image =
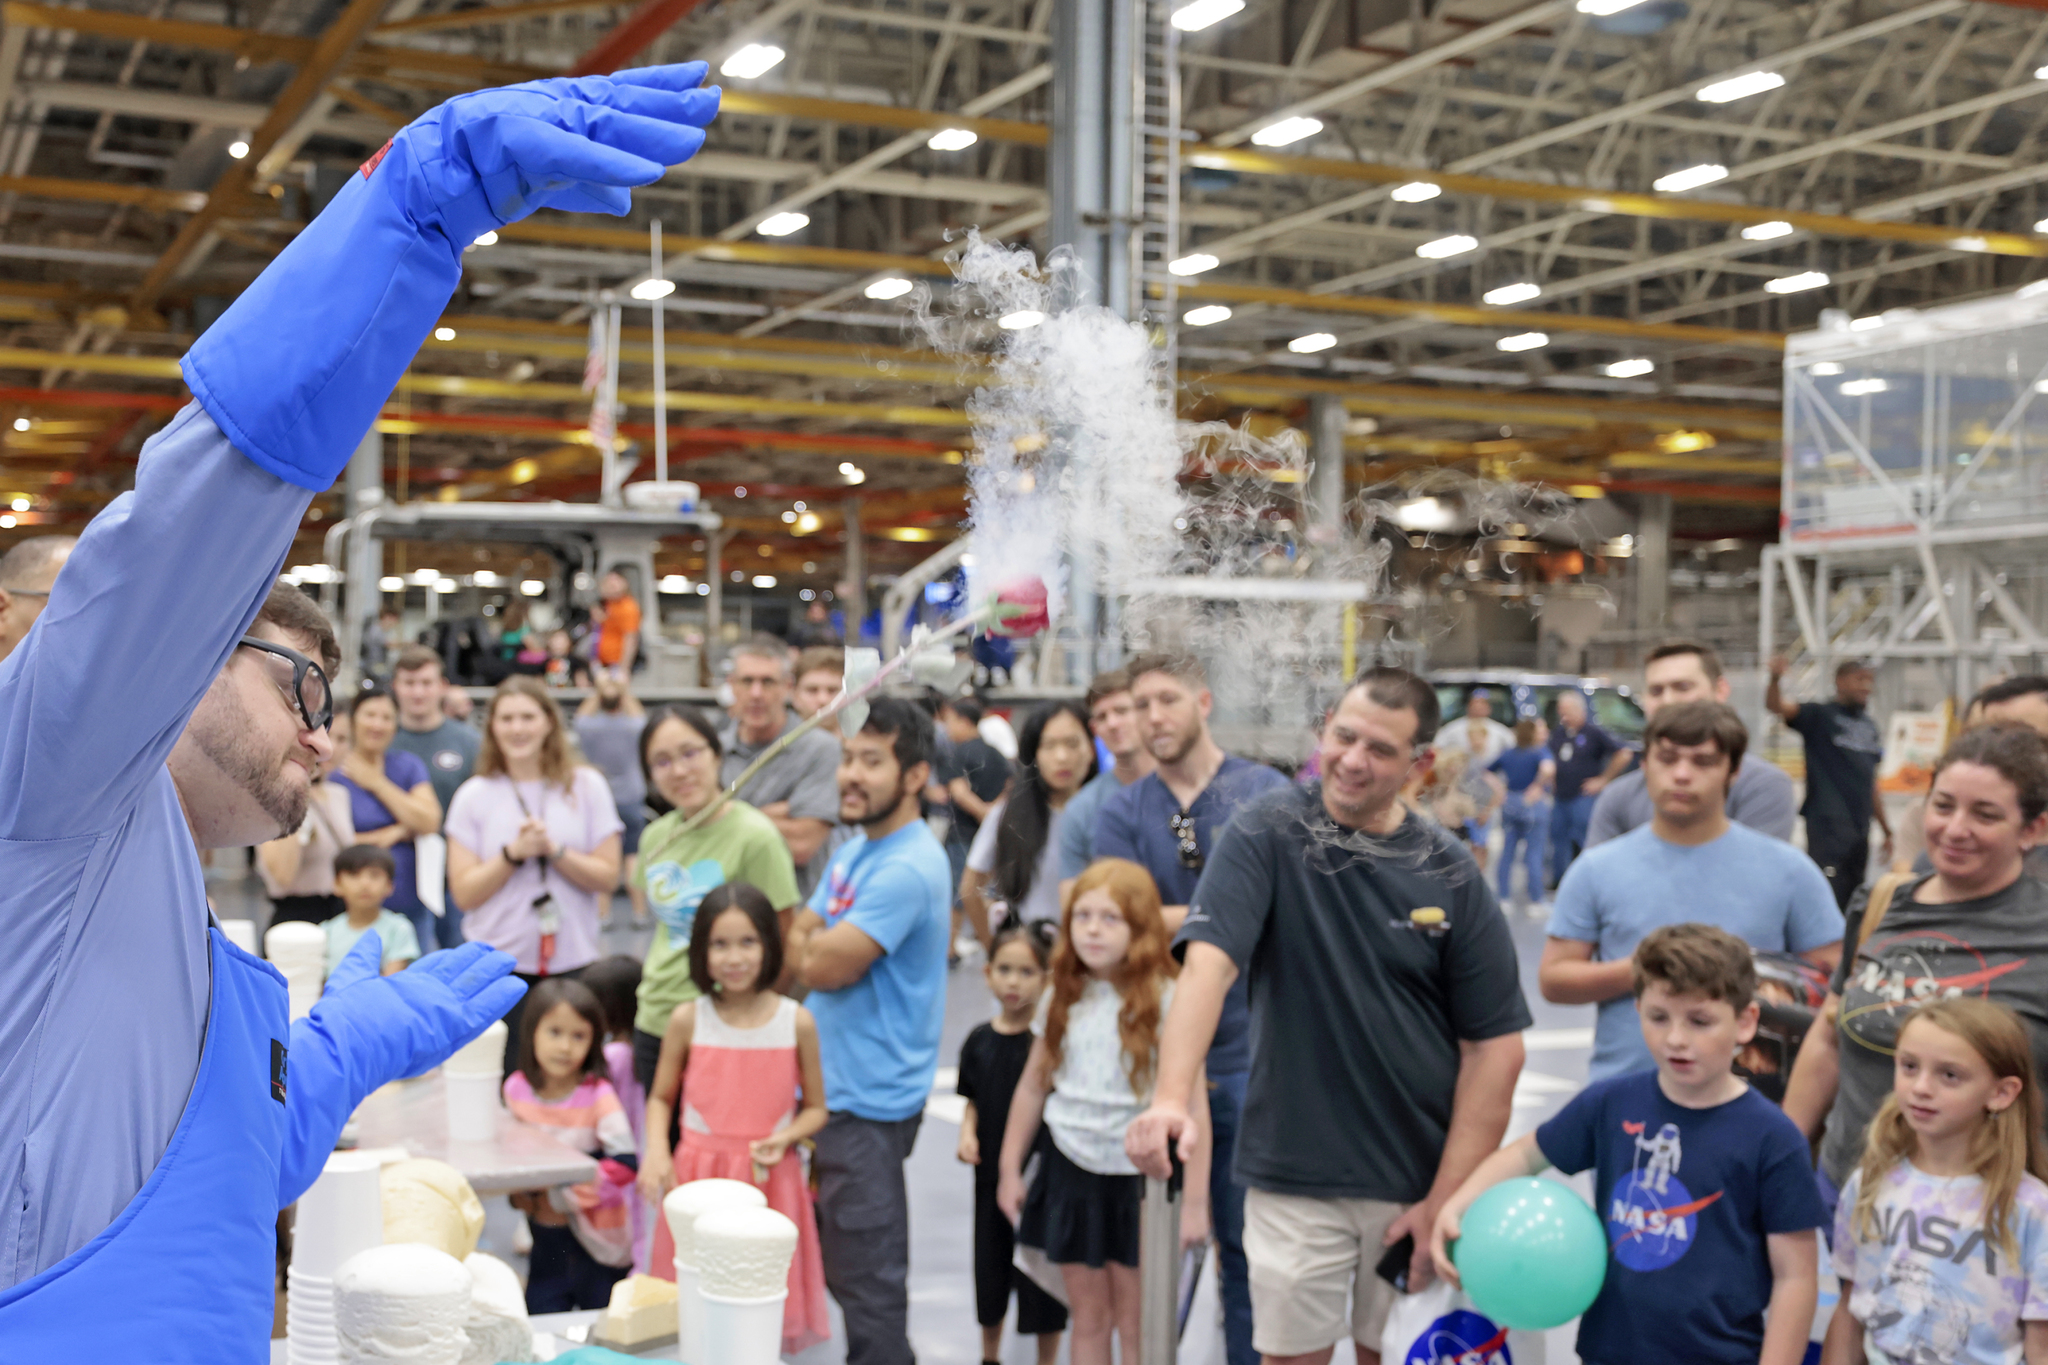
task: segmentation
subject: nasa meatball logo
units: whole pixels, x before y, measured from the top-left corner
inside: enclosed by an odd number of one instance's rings
[[[1721,1198],[1721,1191],[1696,1199],[1677,1176],[1682,1160],[1681,1132],[1676,1124],[1664,1123],[1652,1134],[1647,1123],[1624,1122],[1621,1127],[1634,1140],[1633,1168],[1614,1185],[1606,1221],[1617,1261],[1635,1271],[1654,1271],[1668,1268],[1684,1256],[1696,1238],[1698,1213]]]
[[[443,771],[455,771],[463,767],[463,754],[456,750],[448,749],[435,752],[431,760],[433,766]]]
[[[1514,1365],[1507,1343],[1507,1329],[1470,1310],[1458,1309],[1436,1319],[1410,1346],[1402,1365]]]

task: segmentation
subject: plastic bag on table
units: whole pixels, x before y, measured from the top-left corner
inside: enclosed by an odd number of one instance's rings
[[[1388,1365],[1507,1365],[1507,1329],[1494,1323],[1473,1308],[1469,1299],[1440,1279],[1417,1293],[1399,1295],[1389,1313],[1380,1344],[1381,1358]]]

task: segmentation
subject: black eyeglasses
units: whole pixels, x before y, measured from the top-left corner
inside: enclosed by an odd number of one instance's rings
[[[308,657],[288,648],[249,636],[245,636],[238,642],[240,647],[246,647],[289,662],[293,670],[289,685],[279,681],[278,685],[296,704],[306,728],[312,730],[328,728],[334,715],[331,682],[320,664]]]
[[[1172,832],[1178,841],[1178,854],[1181,865],[1187,870],[1201,870],[1204,864],[1204,857],[1196,837],[1196,827],[1194,817],[1182,810],[1171,817],[1169,823]]]

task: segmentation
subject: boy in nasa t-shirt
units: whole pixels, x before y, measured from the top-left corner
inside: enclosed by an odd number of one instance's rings
[[[1645,1038],[1658,1068],[1593,1083],[1537,1130],[1484,1161],[1439,1215],[1436,1243],[1440,1270],[1465,1210],[1489,1185],[1554,1166],[1564,1173],[1594,1170],[1595,1209],[1607,1229],[1610,1253],[1605,1281],[1581,1321],[1577,1349],[1585,1365],[1798,1365],[1806,1349],[1817,1294],[1817,1230],[1825,1221],[1803,1135],[1783,1113],[1731,1072],[1734,1054],[1754,1036],[1758,1014],[1752,953],[1740,939],[1708,925],[1684,924],[1659,928],[1641,942],[1633,958],[1635,990]]]

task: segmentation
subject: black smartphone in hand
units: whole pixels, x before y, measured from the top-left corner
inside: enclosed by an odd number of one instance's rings
[[[1376,1265],[1376,1274],[1402,1294],[1408,1292],[1408,1277],[1415,1250],[1415,1241],[1412,1234],[1408,1234],[1386,1250]]]

